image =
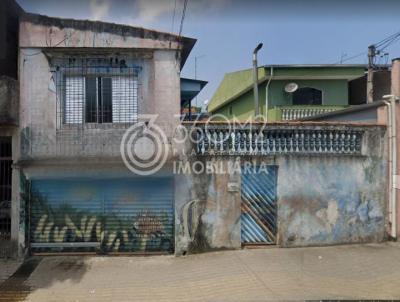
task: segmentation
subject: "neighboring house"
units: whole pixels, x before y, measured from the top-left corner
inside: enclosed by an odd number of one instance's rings
[[[200,80],[193,79],[181,78],[181,108],[182,120],[193,120],[202,109],[199,107],[193,106],[192,102],[197,96],[200,92],[207,84],[208,82]]]
[[[258,68],[259,78],[259,93],[260,113],[271,122],[285,120],[291,120],[344,108],[350,105],[359,104],[361,99],[365,100],[366,86],[365,65],[271,65]],[[215,93],[208,106],[209,114],[222,114],[230,119],[234,117],[240,121],[244,121],[254,116],[254,106],[252,70],[244,70],[226,74],[223,80]],[[375,92],[385,94],[390,88],[390,81],[383,81],[382,88]],[[380,66],[381,70],[379,74],[386,74],[387,66]],[[381,80],[383,76],[376,76],[375,81]]]

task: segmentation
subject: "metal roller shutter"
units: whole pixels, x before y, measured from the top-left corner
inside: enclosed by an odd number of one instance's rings
[[[31,247],[34,252],[82,252],[93,251],[105,253],[124,253],[173,252],[174,243],[173,190],[173,178],[150,178],[143,179],[125,178],[123,179],[103,179],[99,180],[87,179],[66,179],[36,180],[32,181],[30,208],[30,227]]]

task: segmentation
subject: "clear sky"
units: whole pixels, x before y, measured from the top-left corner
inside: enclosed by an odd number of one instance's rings
[[[197,77],[210,82],[198,97],[198,104],[211,98],[223,77],[224,73],[251,67],[251,54],[255,46],[260,42],[264,42],[264,47],[259,53],[259,64],[314,64],[337,63],[341,58],[346,59],[365,51],[365,53],[344,63],[367,63],[366,53],[368,45],[375,43],[400,30],[400,0],[279,0],[189,0],[183,27],[183,35],[199,39],[182,72],[183,77],[194,77],[194,59],[198,56]],[[182,14],[183,0],[26,0],[16,0],[26,11],[52,16],[82,19],[92,19],[133,25],[178,33]],[[385,63],[387,59],[400,57],[400,40],[386,50],[389,54],[386,58],[382,58],[381,63]]]

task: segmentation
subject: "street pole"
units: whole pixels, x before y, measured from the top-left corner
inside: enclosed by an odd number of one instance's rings
[[[256,118],[259,114],[259,104],[258,85],[258,71],[257,54],[259,50],[263,47],[263,43],[259,43],[257,47],[254,49],[253,54],[253,81],[254,101],[254,113]]]

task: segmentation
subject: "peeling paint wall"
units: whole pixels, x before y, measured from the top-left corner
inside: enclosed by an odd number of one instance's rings
[[[138,29],[138,35],[133,36],[129,33],[124,34],[116,29],[111,31],[112,25],[108,25],[108,31],[101,31],[103,25],[88,23],[86,28],[73,28],[66,26],[75,23],[70,20],[64,25],[62,19],[51,24],[45,24],[46,18],[37,22],[24,20],[20,25],[19,87],[20,91],[19,126],[14,137],[18,138],[15,162],[18,166],[18,176],[20,170],[30,182],[40,175],[47,177],[61,171],[61,176],[67,174],[72,178],[84,175],[90,179],[98,176],[100,169],[106,178],[122,171],[128,178],[133,175],[123,164],[120,151],[121,140],[127,128],[114,124],[84,125],[66,130],[60,127],[57,120],[57,96],[52,59],[58,57],[88,57],[92,58],[113,56],[132,61],[140,70],[138,108],[139,115],[158,115],[156,123],[165,133],[168,138],[172,137],[173,132],[179,122],[180,104],[180,65],[176,50],[178,42],[171,42],[161,34],[157,36],[151,36],[142,29]],[[14,216],[21,214],[21,217],[14,219],[13,238],[18,238],[20,256],[26,251],[26,225],[24,221],[24,199],[18,194],[24,191],[19,184],[21,180],[14,177],[13,182],[13,194],[16,198]],[[82,21],[78,25],[87,24]]]
[[[145,114],[158,115],[156,122],[162,129],[168,137],[172,137],[173,131],[179,122],[180,104],[180,67],[179,60],[176,56],[176,45],[171,45],[166,39],[158,40],[154,37],[125,36],[118,32],[98,32],[89,27],[85,30],[51,25],[47,25],[24,20],[21,24],[20,41],[20,123],[22,138],[22,146],[23,156],[30,159],[71,158],[94,156],[114,159],[120,157],[120,141],[126,129],[104,124],[100,127],[90,127],[82,130],[69,131],[64,136],[57,132],[57,94],[54,88],[54,74],[51,68],[51,57],[59,56],[68,58],[73,56],[108,57],[116,56],[128,60],[141,69],[139,73],[139,88],[138,111],[139,115]],[[53,41],[63,40],[62,45],[56,45],[63,50],[54,50]]]
[[[385,168],[380,159],[337,158],[310,158],[284,159],[279,162],[278,185],[278,245],[287,246],[320,245],[342,243],[375,242],[382,241],[385,237],[386,188],[385,183]]]
[[[231,183],[239,184],[240,180],[240,174],[235,173],[227,174],[203,174],[198,175],[192,174],[180,174],[176,175],[175,188],[175,219],[176,223],[175,238],[175,253],[179,255],[187,253],[195,253],[213,250],[240,248],[241,244],[240,239],[240,191],[237,190],[231,191],[228,188]],[[226,166],[235,159],[230,160],[222,160],[222,165]]]
[[[18,125],[18,119],[19,97],[18,81],[6,76],[0,76],[0,125],[14,126]]]
[[[241,157],[237,159],[230,157],[188,157],[188,161],[193,167],[193,163],[199,160],[203,162],[211,160],[225,167],[237,160],[240,166],[249,161],[258,164],[278,166],[277,195],[278,212],[277,216],[278,222],[277,245],[284,247],[323,245],[382,241],[386,239],[385,230],[387,222],[387,157],[386,132],[384,127],[367,127],[364,136],[361,156],[332,155],[281,155],[266,157]],[[176,254],[191,253],[220,249],[241,248],[241,231],[240,218],[241,212],[240,173],[207,174],[205,171],[199,174],[192,173],[180,174],[176,182]]]

